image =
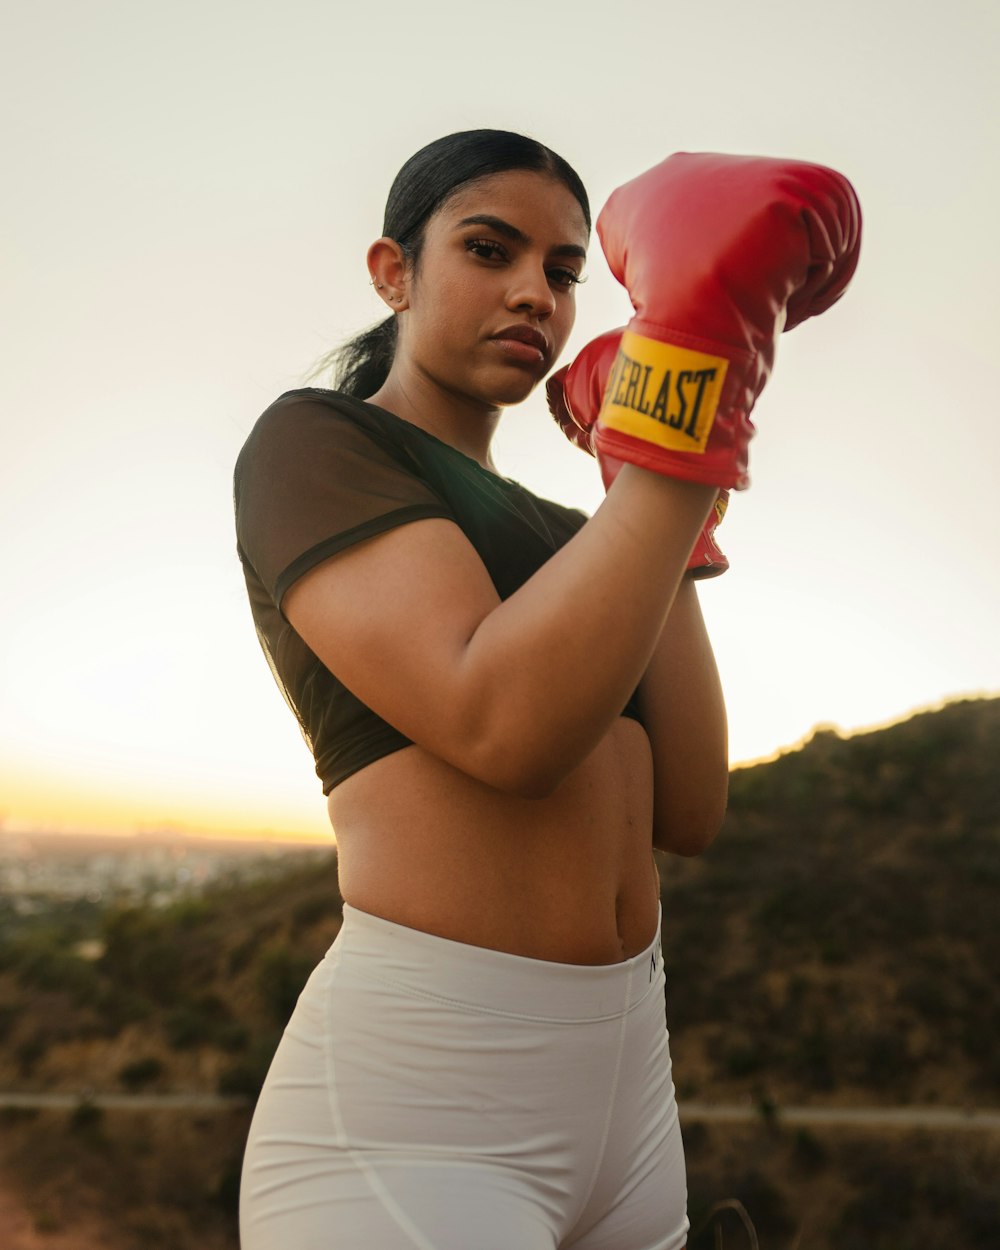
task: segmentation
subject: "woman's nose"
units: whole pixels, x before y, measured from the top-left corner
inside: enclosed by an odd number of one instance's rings
[[[514,279],[509,289],[507,303],[510,309],[528,311],[534,316],[541,319],[551,316],[555,308],[555,298],[545,270],[540,266],[519,266],[513,275]]]

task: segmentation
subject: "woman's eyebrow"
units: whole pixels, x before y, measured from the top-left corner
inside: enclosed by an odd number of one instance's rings
[[[488,214],[477,214],[465,218],[458,222],[456,228],[460,229],[472,225],[483,225],[492,229],[513,241],[523,245],[529,245],[533,241],[523,231],[502,219]],[[580,245],[567,243],[557,245],[550,250],[554,254],[578,257],[586,260],[586,249]]]

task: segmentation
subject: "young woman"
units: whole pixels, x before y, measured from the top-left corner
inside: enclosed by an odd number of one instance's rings
[[[256,1107],[244,1164],[240,1222],[243,1250],[403,1250],[682,1250],[687,1233],[685,1173],[664,1018],[658,880],[652,849],[696,855],[714,839],[725,810],[728,766],[723,700],[688,561],[722,487],[743,480],[671,466],[672,449],[581,411],[580,392],[608,362],[559,376],[552,403],[574,439],[597,449],[610,490],[594,518],[539,498],[498,472],[489,447],[503,408],[526,398],[555,364],[570,333],[591,230],[587,196],[574,170],[542,144],[503,131],[469,131],[429,144],[404,165],[389,195],[383,234],[367,252],[370,275],[391,316],[345,349],[338,391],[307,388],[283,394],[259,419],[236,464],[237,535],[259,638],[315,756],[336,837],[345,918],[338,938],[303,990]],[[664,431],[713,384],[678,378],[655,418]],[[655,411],[626,378],[618,388],[619,407]]]

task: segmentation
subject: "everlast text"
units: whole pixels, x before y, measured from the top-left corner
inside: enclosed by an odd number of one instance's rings
[[[633,359],[620,349],[614,362],[605,393],[605,402],[632,410],[680,432],[693,440],[698,440],[698,421],[707,384],[715,381],[718,370],[714,368],[665,370],[659,378],[653,378],[654,366]]]
[[[666,341],[656,340],[625,329],[604,390],[599,419],[602,428],[688,455],[704,455],[717,416],[729,363],[727,358]]]

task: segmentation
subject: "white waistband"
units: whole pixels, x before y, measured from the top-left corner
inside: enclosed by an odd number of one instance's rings
[[[421,996],[484,1012],[547,1020],[572,1021],[614,1018],[632,1009],[656,987],[662,988],[662,959],[659,921],[654,939],[644,951],[616,964],[586,965],[551,962],[467,944],[400,925],[344,904],[342,928],[327,957],[336,956],[340,968]]]

